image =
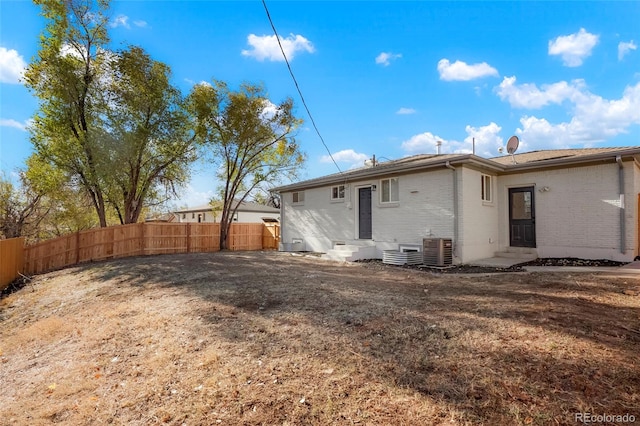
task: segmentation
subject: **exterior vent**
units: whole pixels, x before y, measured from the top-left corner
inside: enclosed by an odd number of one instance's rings
[[[398,265],[401,266],[406,264],[411,265],[418,265],[423,262],[422,253],[416,250],[412,251],[385,250],[383,253],[383,263],[386,264]]]
[[[425,265],[432,266],[448,266],[452,265],[453,256],[452,251],[453,244],[451,239],[437,238],[425,238],[423,241],[423,261]]]

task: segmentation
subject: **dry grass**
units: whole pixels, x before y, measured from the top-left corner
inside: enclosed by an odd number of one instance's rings
[[[519,274],[444,276],[375,264],[344,265],[277,253],[239,253],[235,252],[135,258],[89,265],[38,276],[33,285],[0,300],[0,424],[158,424],[183,425],[235,424],[258,425],[340,424],[403,425],[428,424],[576,424],[574,413],[633,414],[640,420],[640,299],[635,290],[640,284],[636,278],[583,274]]]

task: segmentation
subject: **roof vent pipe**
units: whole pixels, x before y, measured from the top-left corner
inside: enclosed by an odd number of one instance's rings
[[[441,149],[442,141],[437,141],[436,143],[437,151],[437,155],[440,155],[441,153]]]

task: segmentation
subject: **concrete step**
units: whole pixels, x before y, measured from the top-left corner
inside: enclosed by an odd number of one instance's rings
[[[375,246],[342,245],[337,245],[333,248],[322,255],[322,258],[339,261],[353,261],[363,259],[369,259],[375,257]]]
[[[537,255],[537,250],[536,248],[528,247],[513,247],[509,246],[505,248],[503,252],[509,253],[528,254]]]
[[[508,251],[501,252],[495,252],[494,255],[495,257],[515,259],[525,259],[522,261],[533,260],[538,259],[537,253],[516,252]]]

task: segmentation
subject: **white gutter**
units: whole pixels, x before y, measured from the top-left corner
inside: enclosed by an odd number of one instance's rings
[[[626,241],[625,206],[625,199],[624,170],[623,165],[622,158],[619,154],[615,159],[615,160],[619,167],[618,179],[619,183],[620,218],[619,219],[620,241],[620,252],[624,254],[626,250]]]
[[[453,171],[453,202],[454,224],[454,256],[458,258],[458,250],[457,252],[458,244],[458,235],[459,231],[458,224],[459,220],[458,213],[458,188],[457,169],[450,164],[450,161],[446,161],[445,167]]]

